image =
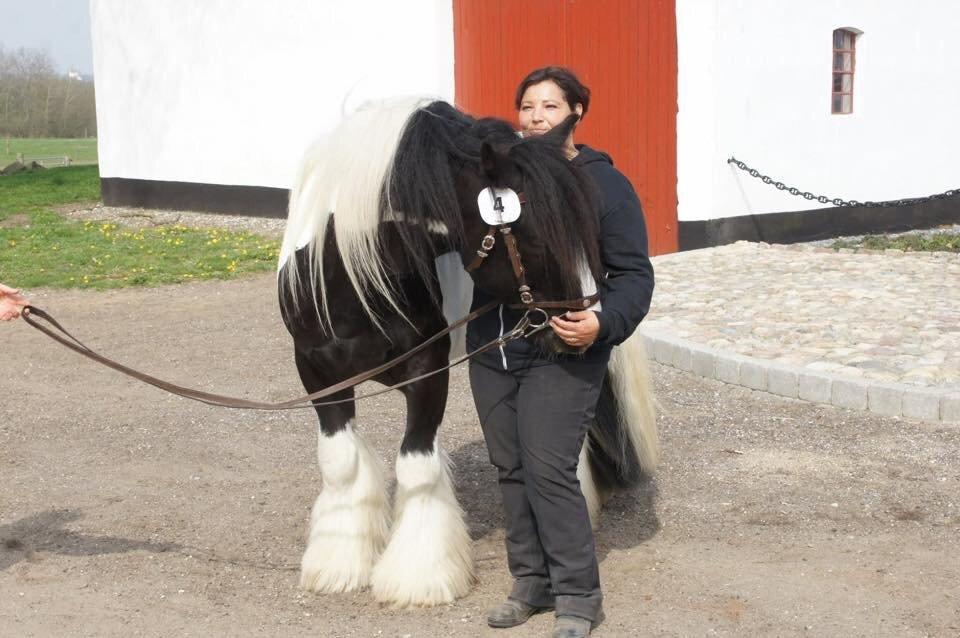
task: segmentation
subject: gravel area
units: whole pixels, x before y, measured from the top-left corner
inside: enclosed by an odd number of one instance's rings
[[[101,222],[113,222],[126,226],[138,228],[180,225],[196,228],[220,228],[237,231],[242,230],[250,231],[267,237],[282,238],[287,218],[256,217],[185,211],[107,206],[100,203],[94,204],[87,203],[59,207],[59,212],[72,219]]]
[[[455,371],[441,441],[456,463],[457,490],[469,523],[480,578],[469,595],[453,604],[429,609],[394,610],[376,605],[367,591],[333,596],[306,594],[295,585],[310,507],[320,488],[313,414],[227,411],[173,397],[87,362],[19,322],[0,326],[4,368],[0,409],[0,634],[14,636],[256,636],[527,637],[547,635],[553,619],[542,614],[514,631],[489,631],[482,622],[485,608],[501,599],[508,587],[499,499],[462,369]],[[960,430],[781,399],[654,365],[653,373],[660,402],[663,460],[656,478],[631,494],[618,495],[606,508],[597,538],[607,617],[595,636],[955,636],[960,634],[960,468]],[[233,281],[102,292],[33,290],[30,296],[88,345],[163,378],[217,392],[273,401],[300,394],[289,341],[276,312],[273,274]],[[403,432],[403,398],[394,392],[360,405],[359,429],[391,467]]]

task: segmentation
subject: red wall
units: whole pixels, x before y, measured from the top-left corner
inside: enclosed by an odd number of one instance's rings
[[[676,141],[677,63],[675,0],[454,0],[456,102],[463,110],[478,116],[492,115],[515,122],[514,91],[525,74],[537,67],[553,64],[570,67],[592,91],[590,111],[577,130],[576,140],[612,154],[616,167],[632,181],[644,206],[652,255],[677,251]]]

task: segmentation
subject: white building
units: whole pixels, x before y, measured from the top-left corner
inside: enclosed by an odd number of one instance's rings
[[[371,97],[418,93],[456,102],[470,112],[510,115],[513,88],[528,69],[551,62],[572,66],[594,90],[594,102],[579,139],[610,151],[643,198],[655,253],[743,239],[788,240],[960,221],[960,198],[898,208],[833,208],[779,191],[727,163],[732,155],[771,177],[817,195],[874,201],[926,195],[960,187],[960,172],[951,157],[960,140],[960,90],[953,78],[960,77],[960,3],[918,0],[909,6],[893,0],[808,0],[802,3],[754,0],[623,0],[619,3],[525,3],[518,0],[350,0],[259,2],[248,0],[91,0],[101,171],[106,202],[281,215],[299,157],[311,140],[338,120],[342,111]],[[851,113],[832,113],[834,81],[846,95],[835,97]]]

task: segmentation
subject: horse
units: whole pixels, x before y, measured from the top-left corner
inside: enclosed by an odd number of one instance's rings
[[[293,339],[295,364],[306,391],[313,392],[386,362],[426,341],[469,310],[471,283],[506,301],[516,301],[518,288],[505,240],[490,246],[483,238],[492,231],[478,212],[478,194],[489,188],[522,191],[526,200],[520,218],[510,225],[533,303],[586,297],[596,292],[602,275],[597,238],[599,222],[593,185],[563,155],[561,146],[575,118],[542,137],[521,139],[505,121],[473,118],[442,101],[399,97],[363,105],[307,150],[294,182],[278,268],[278,290],[282,318]],[[315,405],[319,426],[317,454],[323,485],[311,511],[307,544],[301,561],[300,586],[310,591],[334,593],[370,588],[376,600],[400,607],[444,604],[466,595],[475,581],[470,535],[455,493],[449,458],[439,447],[437,435],[445,410],[449,376],[446,371],[401,387],[407,406],[405,431],[395,464],[396,492],[391,509],[385,469],[356,427],[353,388],[328,397],[340,403]],[[656,468],[658,449],[653,402],[642,338],[636,335],[615,349],[596,413],[580,457],[578,473],[594,526],[602,503],[612,492],[631,488]],[[453,345],[462,335],[444,337],[373,379],[389,386],[448,365]],[[573,352],[549,329],[530,336],[546,357]],[[481,245],[490,253],[467,277],[466,272]],[[553,307],[543,315],[564,312]]]

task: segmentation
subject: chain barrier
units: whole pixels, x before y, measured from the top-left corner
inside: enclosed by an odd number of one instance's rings
[[[728,164],[733,164],[753,177],[760,179],[763,183],[772,185],[779,190],[788,192],[789,194],[802,197],[807,200],[814,200],[823,204],[832,204],[838,207],[862,206],[871,207],[892,207],[919,204],[924,202],[949,198],[960,194],[960,188],[948,190],[942,193],[922,197],[892,200],[878,202],[870,201],[846,200],[837,197],[831,198],[821,195],[816,195],[784,184],[758,172],[733,156],[727,160]]]

